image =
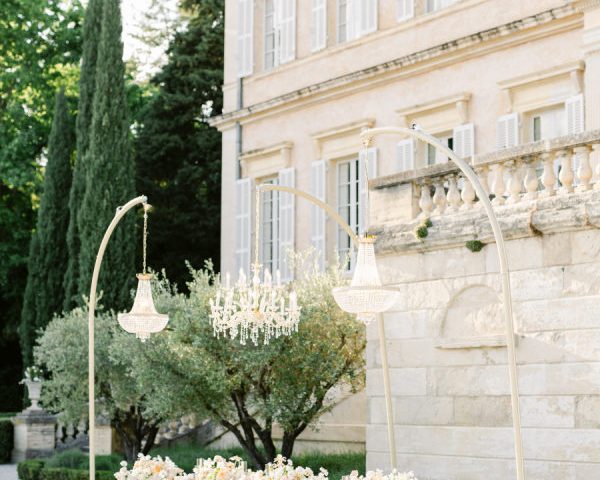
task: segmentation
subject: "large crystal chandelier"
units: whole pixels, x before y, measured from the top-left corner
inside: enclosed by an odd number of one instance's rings
[[[256,346],[261,338],[264,344],[268,344],[271,338],[277,338],[283,335],[290,335],[298,329],[301,308],[297,305],[297,297],[295,291],[281,283],[280,271],[276,271],[274,280],[269,269],[264,269],[259,260],[260,188],[256,188],[255,233],[255,243],[254,260],[251,277],[247,277],[241,268],[237,280],[233,286],[228,272],[225,276],[225,283],[219,285],[214,299],[210,299],[210,319],[216,336],[228,336],[232,339],[238,338],[243,346],[249,338]]]
[[[158,313],[154,305],[151,287],[152,274],[147,273],[146,268],[147,223],[149,204],[144,204],[143,256],[143,273],[137,275],[138,281],[138,285],[132,309],[129,313],[118,313],[118,321],[121,327],[126,331],[130,333],[134,333],[142,342],[146,341],[152,333],[156,333],[163,330],[166,326],[168,322],[168,315]]]
[[[332,292],[335,300],[342,310],[356,314],[359,320],[368,323],[378,314],[388,310],[396,303],[399,293],[395,288],[383,287],[378,272],[374,250],[375,237],[360,237],[354,273],[350,286],[334,288]]]

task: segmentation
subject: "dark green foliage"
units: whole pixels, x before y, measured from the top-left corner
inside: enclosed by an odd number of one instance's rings
[[[469,240],[471,241],[467,241],[465,245],[467,249],[474,253],[477,252],[481,251],[485,245],[480,241],[478,240]]]
[[[77,141],[77,156],[74,167],[72,185],[69,197],[70,220],[67,233],[68,263],[64,279],[64,309],[69,311],[79,300],[79,290],[78,279],[80,243],[77,221],[78,214],[85,191],[86,181],[86,174],[84,157],[89,147],[89,132],[92,121],[92,109],[95,80],[98,40],[100,36],[102,15],[102,0],[90,0],[87,6],[83,28],[83,48],[80,77],[78,112],[76,123]]]
[[[41,472],[44,467],[44,462],[40,460],[26,460],[21,462],[17,466],[17,471],[19,480],[41,480]]]
[[[52,468],[87,470],[89,467],[89,456],[81,451],[75,449],[58,453],[49,458],[45,462],[47,467]],[[121,455],[113,454],[111,455],[106,455],[96,456],[96,469],[100,470],[116,472],[120,469],[120,463],[123,459]]]
[[[415,234],[418,239],[422,239],[427,237],[428,235],[428,228],[424,225],[419,225],[415,231]]]
[[[78,284],[80,293],[89,291],[96,254],[105,231],[113,217],[118,206],[124,204],[135,196],[134,167],[129,144],[129,122],[124,80],[123,47],[121,39],[121,17],[119,0],[104,0],[102,26],[97,56],[95,89],[88,151],[83,160],[86,172],[86,187],[77,221],[80,237],[79,275]],[[111,308],[122,309],[127,305],[134,279],[135,232],[135,217],[130,214],[123,219],[113,234],[105,255],[99,282],[99,289],[103,291],[103,303]]]
[[[69,90],[75,86],[81,45],[80,28],[82,9],[79,1],[65,2],[58,0],[21,0],[1,2],[0,27],[0,173],[0,313],[0,349],[2,356],[0,363],[0,410],[21,410],[22,388],[17,385],[22,373],[21,357],[17,331],[22,308],[22,300],[27,277],[27,267],[30,239],[35,223],[34,209],[37,205],[37,194],[42,178],[38,161],[47,142],[51,124],[55,92],[60,85],[66,85]]]
[[[13,425],[10,419],[2,419],[0,422],[0,464],[10,462],[13,445]]]
[[[25,366],[30,366],[32,358],[32,348],[37,330],[46,326],[55,313],[61,313],[63,302],[63,277],[67,263],[66,232],[69,221],[68,194],[71,184],[71,158],[74,147],[74,138],[73,125],[64,91],[57,92],[54,113],[54,119],[48,145],[48,157],[43,188],[43,194],[38,212],[37,227],[31,241],[28,282],[25,293],[20,332],[22,354]]]
[[[157,270],[165,268],[170,278],[182,288],[189,279],[189,273],[184,260],[201,267],[210,257],[218,271],[220,231],[220,206],[221,134],[206,123],[208,116],[219,114],[222,108],[223,56],[223,0],[192,0],[183,3],[192,16],[186,29],[176,35],[170,46],[168,63],[152,82],[160,88],[141,118],[142,126],[136,144],[137,189],[147,195],[154,208],[151,214],[148,252],[150,265]],[[210,112],[202,107],[209,105],[213,108]]]
[[[430,228],[428,227],[432,227],[433,224],[432,223],[430,219],[428,217],[423,223],[425,227]]]
[[[19,335],[23,364],[26,366],[32,365],[33,357],[32,358],[35,335],[35,326],[37,307],[39,295],[39,290],[43,282],[43,273],[41,267],[40,245],[38,232],[34,232],[32,236],[29,251],[27,282],[23,298],[23,306],[21,314],[21,322],[19,328]]]

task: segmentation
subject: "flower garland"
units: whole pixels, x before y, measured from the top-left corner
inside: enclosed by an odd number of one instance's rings
[[[116,480],[328,480],[328,472],[322,467],[316,475],[311,468],[294,466],[292,461],[279,455],[261,471],[246,470],[246,463],[239,457],[233,457],[228,460],[220,456],[216,456],[211,459],[199,459],[193,473],[187,474],[166,456],[165,460],[159,456],[153,458],[139,453],[138,459],[131,470],[127,470],[127,462],[121,462],[122,467],[115,475]],[[343,480],[417,480],[413,472],[401,473],[394,470],[386,476],[381,470],[369,471],[362,477],[356,470],[341,479]]]

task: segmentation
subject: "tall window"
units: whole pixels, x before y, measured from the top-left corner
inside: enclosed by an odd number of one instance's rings
[[[358,233],[359,225],[360,174],[359,161],[357,157],[356,159],[344,161],[337,163],[337,208],[340,215],[356,233]],[[344,261],[348,259],[348,255],[352,252],[352,240],[346,232],[338,226],[337,244],[338,252],[341,260]],[[349,263],[346,268],[351,269],[351,265]]]
[[[347,30],[348,12],[348,0],[338,0],[337,17],[337,39],[338,43],[342,43],[348,40]]]
[[[534,111],[525,115],[526,141],[536,141],[549,139],[559,137],[567,134],[567,120],[564,105],[556,106]]]
[[[261,234],[259,237],[261,240],[261,262],[263,266],[273,272],[279,269],[278,261],[279,255],[279,239],[278,235],[279,225],[279,204],[277,191],[263,191],[261,194]],[[263,183],[275,184],[279,183],[277,178],[271,179]]]
[[[442,163],[446,163],[448,159],[443,153],[439,151],[431,144],[427,144],[426,159],[426,164],[429,166]],[[452,150],[454,146],[453,137],[451,133],[449,134],[443,134],[438,136],[439,140]]]
[[[459,0],[426,0],[426,12],[428,13],[443,9],[444,8],[448,7],[455,3]]]
[[[373,32],[377,30],[377,18],[378,0],[337,0],[337,35],[338,43],[341,43],[352,40]]]
[[[275,58],[276,40],[275,23],[274,0],[265,0],[265,10],[264,33],[264,55],[265,69],[269,69],[275,67]]]

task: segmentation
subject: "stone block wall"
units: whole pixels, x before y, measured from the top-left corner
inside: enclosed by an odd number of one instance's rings
[[[420,479],[514,479],[514,451],[507,358],[499,300],[501,289],[495,243],[491,243],[475,254],[456,242],[448,232],[465,231],[486,220],[481,213],[473,213],[468,221],[463,217],[433,217],[432,234],[419,245],[403,244],[395,232],[410,229],[411,225],[380,228],[379,268],[384,284],[395,284],[403,293],[393,312],[385,315],[393,399],[398,464],[401,470],[414,470]],[[526,236],[511,229],[511,206],[498,208],[508,239],[514,312],[518,335],[517,358],[527,477],[535,480],[563,478],[567,479],[600,478],[600,231],[589,218],[579,228],[554,226],[553,233]],[[389,459],[379,341],[375,324],[368,327],[367,420],[367,468],[389,468]]]

